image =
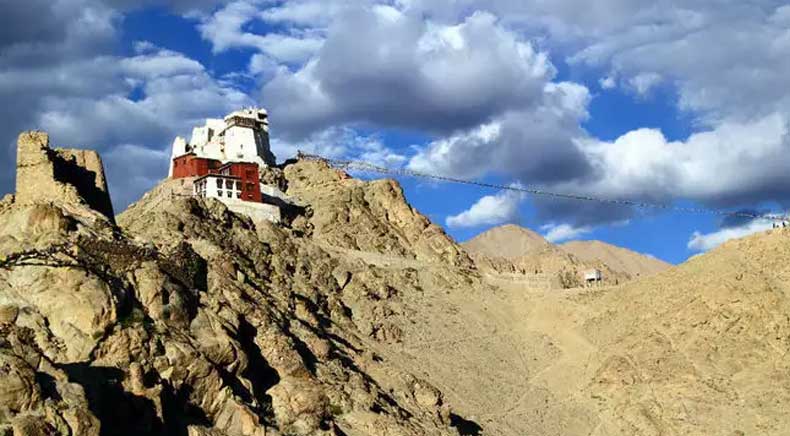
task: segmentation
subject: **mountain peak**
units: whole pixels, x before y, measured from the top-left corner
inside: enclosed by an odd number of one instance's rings
[[[527,228],[514,224],[506,224],[488,230],[461,244],[471,253],[494,257],[515,258],[529,255],[543,250],[553,245],[539,234]]]

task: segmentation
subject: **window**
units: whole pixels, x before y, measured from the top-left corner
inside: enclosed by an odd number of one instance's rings
[[[236,192],[236,198],[241,198],[241,192]]]
[[[236,190],[241,191],[242,189],[242,183],[240,181],[236,181]]]
[[[218,189],[222,189],[223,185],[222,187],[222,180],[218,178],[219,179],[216,179],[217,190]]]
[[[233,181],[231,180],[226,180],[225,187],[226,185],[226,189],[231,190],[233,189]]]

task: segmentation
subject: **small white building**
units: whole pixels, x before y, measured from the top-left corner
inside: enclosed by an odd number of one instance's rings
[[[268,221],[276,223],[281,222],[282,217],[280,208],[276,205],[242,200],[243,187],[241,178],[235,176],[219,174],[211,174],[200,177],[193,182],[194,195],[203,198],[213,198],[218,200],[225,204],[231,211],[248,216],[255,221]]]
[[[584,272],[584,277],[585,283],[589,285],[601,282],[603,278],[602,272],[598,269],[592,269]]]
[[[219,174],[210,174],[199,178],[193,182],[194,192],[195,195],[203,198],[216,198],[222,200],[229,198],[241,199],[242,189],[242,181],[237,177]]]
[[[265,109],[255,108],[248,108],[233,112],[222,119],[207,119],[205,125],[193,128],[192,137],[188,143],[183,137],[177,137],[173,144],[169,176],[173,177],[173,159],[188,153],[194,153],[196,157],[216,160],[223,163],[234,162],[253,162],[264,168],[275,164],[275,158],[270,149],[268,114]]]

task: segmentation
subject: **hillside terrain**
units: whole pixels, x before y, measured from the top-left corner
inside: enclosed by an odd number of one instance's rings
[[[507,224],[490,229],[461,244],[468,252],[489,257],[514,258],[526,256],[550,249],[553,245],[539,234],[529,229],[517,225]]]
[[[614,286],[563,290],[534,288],[516,274],[509,280],[482,264],[406,202],[399,184],[390,180],[363,182],[316,161],[297,161],[263,174],[303,206],[283,224],[256,222],[233,213],[217,201],[177,196],[185,182],[166,180],[114,220],[69,197],[31,201],[8,195],[0,204],[0,432],[17,435],[67,435],[154,434],[206,436],[264,435],[715,435],[783,435],[790,426],[790,362],[790,229],[780,229],[727,243],[676,268]],[[551,257],[587,264],[559,248],[550,246]]]
[[[561,244],[560,247],[582,261],[589,262],[600,262],[619,272],[626,273],[632,277],[653,275],[671,267],[671,264],[662,261],[653,257],[648,256],[620,247],[603,242],[594,240],[592,241],[572,241]]]
[[[603,272],[603,283],[610,285],[620,284],[637,277],[651,275],[666,269],[672,265],[626,249],[597,241],[575,241],[560,245],[554,245],[533,231],[517,225],[509,224],[490,229],[463,243],[461,245],[471,256],[477,267],[494,279],[504,283],[515,281],[530,289],[565,289],[583,286],[583,273],[596,268]]]

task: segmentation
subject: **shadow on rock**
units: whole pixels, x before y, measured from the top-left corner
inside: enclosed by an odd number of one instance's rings
[[[455,414],[450,414],[450,422],[452,427],[455,427],[462,436],[480,436],[482,433],[482,427],[474,421],[468,420],[460,416]]]

